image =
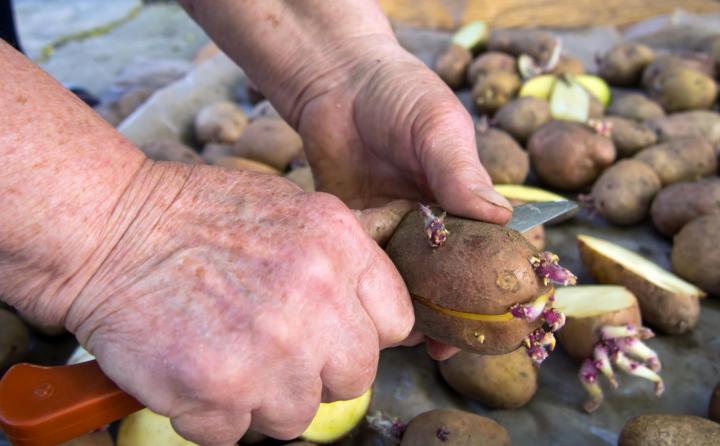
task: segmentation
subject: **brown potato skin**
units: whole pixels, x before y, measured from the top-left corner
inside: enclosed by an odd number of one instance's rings
[[[599,63],[598,70],[598,74],[610,84],[618,86],[634,86],[639,83],[645,68],[652,62],[655,57],[653,50],[649,47],[638,43],[630,42],[621,42],[609,50],[602,58]]]
[[[693,328],[698,323],[700,308],[698,297],[674,293],[657,287],[604,256],[598,255],[583,242],[578,239],[578,246],[582,261],[597,283],[622,285],[629,289],[636,297],[640,306],[642,316],[644,321],[665,333],[672,334],[679,334]]]
[[[500,226],[449,216],[444,220],[450,233],[444,246],[433,249],[428,242],[424,232],[424,219],[416,209],[405,217],[387,245],[386,251],[402,276],[411,295],[431,300],[434,304],[452,310],[487,315],[506,314],[514,303],[528,303],[551,289],[538,279],[528,259],[539,252],[520,234]],[[516,319],[500,322],[476,321],[440,313],[420,302],[416,297],[413,301],[417,328],[432,338],[465,349],[485,354],[503,354],[517,349],[525,337],[539,325],[539,321],[531,323]]]
[[[649,147],[637,153],[633,158],[646,164],[655,170],[664,186],[680,182],[695,180],[715,173],[717,169],[717,157],[714,146],[706,139],[699,137],[692,137],[673,140]]]
[[[656,101],[669,113],[700,109],[708,109],[712,107],[717,96],[717,87],[715,81],[710,77],[696,70],[685,68],[676,68],[662,71],[647,89],[649,96]]]
[[[517,75],[517,62],[515,57],[502,52],[494,52],[490,51],[479,55],[469,66],[467,72],[467,80],[469,84],[474,85],[479,77],[488,75],[493,72],[504,72]]]
[[[708,418],[716,422],[720,423],[720,381],[715,387],[713,391],[709,402],[708,413]]]
[[[568,354],[576,360],[582,360],[586,358],[592,358],[594,346],[600,341],[598,330],[605,326],[613,326],[631,324],[638,326],[642,325],[641,313],[637,300],[631,306],[618,310],[594,316],[582,317],[574,317],[567,315],[566,324],[557,334],[558,340]]]
[[[511,446],[511,439],[506,429],[492,419],[467,412],[453,409],[435,409],[419,415],[412,419],[404,432],[400,446],[466,446],[470,445],[485,446]],[[447,432],[447,437],[444,441],[438,437],[438,431],[442,429]]]
[[[642,86],[646,89],[650,89],[653,85],[659,76],[668,71],[679,69],[689,69],[702,73],[711,78],[715,78],[715,70],[712,60],[704,57],[694,57],[691,55],[683,55],[670,54],[657,57],[644,69],[642,77]]]
[[[684,182],[671,185],[661,190],[653,201],[650,212],[654,226],[658,231],[667,236],[673,236],[687,223],[701,216],[720,212],[720,179],[716,177],[711,177],[692,182]]]
[[[612,164],[615,159],[616,154],[614,146],[611,140],[597,134],[587,127],[579,123],[560,121],[551,121],[538,129],[531,137],[528,143],[528,150],[533,171],[547,184],[562,190],[577,191],[592,183],[606,167]]]
[[[720,438],[720,424],[711,421],[697,416],[683,415],[649,414],[635,417],[628,421],[623,428],[619,436],[618,446],[659,446],[663,445],[682,446],[712,446],[717,445]]]
[[[488,43],[488,50],[504,52],[518,57],[522,54],[526,54],[534,58],[541,65],[546,63],[550,59],[556,44],[556,40],[554,36],[548,32],[531,29],[493,29],[490,35]]]
[[[607,111],[608,114],[642,122],[648,119],[656,118],[665,116],[665,112],[659,104],[642,94],[626,94],[613,99]]]
[[[235,144],[234,155],[265,163],[283,172],[292,160],[301,155],[303,147],[302,139],[289,125],[282,120],[267,118],[258,118],[249,123]]]
[[[494,183],[499,184],[522,184],[527,177],[529,170],[529,156],[508,133],[498,129],[489,128],[482,131],[476,131],[476,146],[480,160]]]
[[[473,57],[471,52],[459,45],[451,44],[438,58],[435,64],[434,70],[443,81],[452,89],[456,89],[462,86],[466,77],[466,71],[471,62]]]
[[[715,144],[720,144],[720,114],[712,111],[702,110],[696,110],[687,112],[677,113],[667,116],[648,119],[645,124],[658,134],[658,141],[665,142],[680,138],[693,137],[703,137]]]
[[[538,374],[537,369],[528,355],[525,348],[521,348],[510,353],[502,355],[480,355],[462,351],[447,360],[438,363],[439,370],[446,383],[462,396],[479,402],[488,408],[505,409],[515,409],[526,405],[536,393],[538,386]]]
[[[611,125],[611,137],[615,146],[618,158],[622,158],[631,156],[646,147],[656,144],[657,140],[657,134],[648,127],[636,121],[619,117],[606,117],[602,119]]]
[[[643,221],[647,215],[652,201],[661,188],[661,180],[651,167],[637,160],[627,159],[620,161],[603,172],[593,186],[591,194],[595,210],[608,221],[617,225],[631,225]]]
[[[720,243],[720,214],[713,214],[704,216],[692,221],[684,226],[674,237],[671,255],[672,268],[675,273],[712,295],[720,295]]]
[[[565,74],[576,75],[583,74],[586,72],[584,64],[581,60],[573,56],[562,53],[557,64],[550,72],[550,74],[561,75]]]
[[[546,100],[533,97],[521,97],[508,102],[499,109],[494,118],[497,122],[499,127],[507,132],[516,139],[519,143],[525,143],[538,128],[552,119],[549,104]]]
[[[169,139],[160,139],[149,141],[140,145],[140,149],[150,158],[157,161],[171,161],[192,164],[204,164],[205,162],[201,156],[190,147],[178,141]]]
[[[0,373],[12,365],[24,359],[29,349],[30,335],[28,328],[22,320],[16,315],[10,311],[5,309],[0,309]]]
[[[483,76],[479,76],[474,85],[472,92],[473,103],[480,114],[493,114],[500,108],[514,98],[521,86],[521,80],[517,74],[499,71],[495,71]]]

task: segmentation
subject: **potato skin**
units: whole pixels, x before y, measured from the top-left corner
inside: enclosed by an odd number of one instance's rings
[[[715,144],[720,144],[720,114],[712,111],[702,110],[677,113],[667,116],[648,119],[645,124],[658,134],[659,142],[665,142],[680,138],[693,137],[703,137]]]
[[[507,132],[521,143],[525,143],[538,128],[552,119],[549,105],[546,100],[533,97],[521,97],[508,102],[499,109],[494,118],[497,122],[499,127]]]
[[[14,364],[23,360],[29,349],[30,337],[29,329],[25,324],[17,315],[6,309],[0,309],[0,372],[2,372],[7,368]]]
[[[437,58],[434,69],[438,75],[450,88],[455,89],[461,87],[466,77],[466,71],[471,62],[473,57],[470,51],[458,45],[452,44]]]
[[[555,37],[550,33],[543,31],[531,29],[494,29],[490,35],[488,43],[488,50],[504,52],[517,56],[524,54],[531,55],[539,64],[545,64],[550,58],[554,50],[557,43]]]
[[[717,89],[714,79],[696,70],[685,68],[674,68],[661,72],[647,89],[650,97],[656,101],[667,111],[671,113],[699,109],[709,109],[714,103],[717,96]]]
[[[417,209],[405,217],[387,245],[386,251],[402,276],[413,299],[416,318],[416,327],[434,339],[483,354],[503,354],[517,349],[525,337],[540,325],[539,320],[531,323],[518,319],[498,322],[472,320],[442,313],[419,301],[426,299],[441,307],[452,310],[485,315],[505,314],[514,303],[528,303],[551,289],[538,279],[528,259],[539,252],[520,234],[500,226],[449,216],[444,220],[450,235],[442,247],[434,249],[430,246],[424,232],[424,219]]]
[[[689,181],[713,174],[717,171],[717,157],[714,147],[707,139],[699,137],[693,137],[672,140],[668,142],[649,147],[637,153],[633,158],[648,165],[655,170],[664,186],[678,182]]]
[[[528,155],[510,135],[501,130],[489,128],[482,131],[476,131],[476,146],[480,160],[490,176],[493,182],[499,184],[522,184],[527,177],[529,170],[529,160]]]
[[[515,57],[502,52],[495,52],[491,51],[479,55],[470,65],[467,70],[467,80],[469,84],[474,85],[479,77],[486,76],[493,72],[504,72],[517,75],[517,62]]]
[[[608,114],[638,121],[646,121],[644,120],[665,116],[665,112],[659,104],[642,94],[626,94],[613,99],[607,111]]]
[[[270,165],[283,172],[292,160],[301,155],[303,146],[301,138],[288,124],[281,120],[269,118],[257,118],[249,124],[235,144],[234,151],[235,156],[244,157]]]
[[[622,285],[629,289],[638,299],[643,319],[649,324],[668,334],[679,334],[691,329],[696,325],[699,318],[700,307],[698,297],[672,292],[658,287],[629,270],[604,256],[598,255],[581,240],[578,240],[578,246],[583,263],[596,281],[600,283]]]
[[[602,119],[611,125],[611,137],[616,149],[618,158],[622,158],[631,156],[646,147],[656,144],[657,140],[657,135],[648,127],[636,121],[619,117],[606,117]]]
[[[546,243],[546,239],[544,225],[537,225],[531,229],[522,233],[523,235],[537,250],[542,251],[545,249]]]
[[[210,104],[202,108],[195,116],[193,124],[195,137],[198,142],[202,144],[211,142],[222,143],[234,143],[240,136],[243,130],[248,123],[248,119],[240,107],[233,103],[228,101],[222,101]]]
[[[475,400],[490,408],[505,409],[515,409],[526,405],[536,393],[538,386],[538,373],[525,349],[521,348],[510,353],[502,355],[480,355],[462,351],[447,360],[438,363],[439,370],[446,383],[462,396]]]
[[[655,56],[653,50],[649,47],[638,43],[630,42],[621,42],[609,50],[602,58],[599,62],[598,71],[599,76],[611,84],[619,86],[632,86],[637,85],[640,81],[643,71],[647,65],[651,63]]]
[[[468,445],[489,446],[511,446],[511,440],[508,431],[494,420],[471,413],[453,409],[436,409],[421,414],[412,419],[404,432],[400,446],[464,446]],[[440,431],[446,434],[445,439],[441,439]]]
[[[628,159],[620,161],[603,172],[593,186],[591,194],[594,207],[600,215],[610,222],[617,225],[630,225],[638,223],[645,219],[652,201],[661,188],[661,182],[658,176],[652,168],[639,161]]]
[[[583,74],[586,72],[584,64],[579,58],[566,54],[562,54],[559,59],[557,64],[550,72],[551,74],[560,75],[566,74],[575,75]]]
[[[720,179],[713,177],[691,182],[676,183],[661,190],[653,201],[650,212],[654,226],[658,231],[667,236],[673,236],[687,223],[701,216],[714,213],[720,213]]]
[[[494,114],[497,110],[515,97],[521,86],[521,80],[517,74],[499,71],[495,71],[483,76],[479,76],[474,85],[472,92],[473,103],[480,114]]]
[[[711,59],[702,57],[694,57],[690,55],[681,56],[679,55],[670,54],[657,57],[648,65],[643,72],[642,79],[642,86],[646,89],[650,89],[656,81],[658,77],[667,72],[677,69],[689,69],[702,73],[711,78],[715,78],[715,70]]]
[[[538,129],[531,137],[528,143],[528,150],[533,171],[547,184],[562,190],[577,191],[590,184],[599,176],[601,172],[615,160],[616,152],[611,140],[596,133],[582,124],[562,121],[551,121]]]
[[[716,422],[720,423],[720,381],[715,387],[713,391],[709,402],[708,413],[708,418]]]
[[[628,421],[623,428],[619,436],[618,446],[657,446],[661,445],[684,446],[710,446],[717,445],[720,438],[720,424],[711,421],[697,416],[682,415],[649,414],[635,417]]]
[[[712,295],[720,295],[720,246],[717,242],[720,238],[720,214],[713,214],[704,216],[692,221],[684,226],[674,237],[671,255],[672,268],[675,273]]]
[[[157,161],[171,161],[192,164],[204,164],[204,159],[190,147],[183,144],[181,142],[169,139],[159,139],[157,140],[149,141],[140,145],[140,149],[150,158]]]

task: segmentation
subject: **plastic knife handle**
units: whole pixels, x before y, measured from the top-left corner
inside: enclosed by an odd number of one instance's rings
[[[28,364],[18,364],[9,369],[0,382],[0,427],[14,446],[46,446],[55,445],[100,428],[111,422],[143,408],[139,402],[116,386],[102,371],[95,360],[84,363],[66,366],[44,367]]]

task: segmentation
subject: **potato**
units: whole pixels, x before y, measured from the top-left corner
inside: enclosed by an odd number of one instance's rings
[[[24,359],[27,354],[29,349],[30,335],[28,328],[17,315],[8,310],[0,309],[0,372],[1,372],[18,362]]]
[[[203,148],[201,155],[204,160],[209,163],[213,164],[220,159],[233,155],[234,145],[230,144],[212,143],[207,143]]]
[[[510,353],[503,355],[480,355],[462,351],[447,360],[438,363],[439,371],[447,384],[464,397],[477,401],[490,408],[497,409],[514,409],[522,407],[530,401],[537,391],[538,385],[538,376],[537,369],[523,347]]]
[[[412,419],[404,432],[400,446],[464,446],[468,445],[487,446],[511,446],[511,440],[507,431],[494,420],[471,413],[453,409],[435,409],[423,413]]]
[[[650,89],[656,81],[659,76],[668,71],[679,69],[689,69],[702,73],[711,78],[715,78],[715,72],[712,60],[706,57],[694,57],[691,55],[671,55],[658,56],[647,66],[643,72],[642,79],[642,86],[646,89]]]
[[[476,130],[476,146],[480,160],[494,183],[507,184],[523,184],[529,172],[529,160],[527,154],[510,135],[499,129],[486,128]]]
[[[556,308],[566,316],[565,326],[558,333],[558,340],[569,355],[578,360],[593,357],[594,346],[600,341],[599,329],[606,326],[617,326],[631,324],[638,327],[642,325],[641,312],[636,298],[626,287],[614,285],[578,285],[580,286],[560,288],[556,290],[555,299]]]
[[[671,256],[672,268],[674,272],[712,295],[720,295],[720,247],[717,243],[720,239],[720,214],[714,214],[701,217],[685,225],[674,237]]]
[[[682,415],[647,414],[635,417],[628,421],[622,429],[618,442],[618,446],[657,446],[661,445],[684,446],[712,446],[717,445],[720,438],[720,424],[711,421],[697,416]]]
[[[701,216],[720,212],[720,179],[714,177],[691,182],[676,183],[661,190],[653,201],[650,212],[654,226],[660,232],[667,236],[673,236],[687,223]]]
[[[521,202],[532,202],[555,201],[564,201],[568,199],[561,195],[538,188],[529,186],[519,185],[508,185],[498,184],[494,186],[495,190],[509,200],[515,200]]]
[[[720,423],[720,381],[715,387],[712,393],[709,404],[708,411],[708,418],[716,422]]]
[[[261,162],[256,161],[249,159],[233,156],[229,156],[225,157],[222,157],[216,160],[213,164],[215,165],[237,170],[247,170],[259,173],[274,175],[281,175],[281,172],[273,167]]]
[[[313,174],[310,166],[305,166],[294,169],[285,175],[286,178],[294,183],[299,186],[306,192],[315,192],[315,187]]]
[[[500,108],[516,96],[521,85],[521,81],[517,74],[499,71],[495,71],[483,76],[478,77],[474,85],[472,92],[472,99],[475,106],[479,113],[484,114],[493,114]]]
[[[662,106],[668,112],[678,112],[690,110],[711,108],[717,96],[717,87],[713,78],[693,69],[683,68],[663,70],[655,79],[651,85],[647,87],[648,95]]]
[[[696,136],[704,137],[713,144],[720,144],[720,114],[712,111],[700,110],[677,113],[669,116],[652,118],[646,121],[646,125],[656,132],[659,141],[663,142],[681,138]]]
[[[648,127],[636,121],[619,117],[606,117],[601,120],[610,125],[611,138],[616,148],[618,158],[622,158],[631,156],[642,149],[657,143],[657,136],[655,132]]]
[[[520,233],[500,226],[449,216],[444,221],[449,234],[443,245],[434,249],[428,241],[423,213],[417,210],[410,213],[404,218],[388,243],[386,250],[403,278],[413,299],[416,318],[416,328],[434,339],[468,350],[485,354],[503,354],[516,350],[530,333],[540,326],[540,322],[516,318],[509,312],[512,305],[542,302],[552,290],[552,285],[544,285],[535,273],[529,259],[540,254]]]
[[[364,394],[357,398],[351,400],[341,401],[337,401],[330,403],[322,403],[313,419],[301,437],[304,440],[322,444],[335,442],[349,434],[364,418],[370,405],[372,390],[367,390]]]
[[[204,161],[197,152],[191,148],[178,141],[169,139],[157,139],[141,144],[140,149],[150,158],[157,161],[171,161],[192,164],[203,164]]]
[[[640,82],[643,71],[653,60],[655,56],[652,49],[644,45],[633,42],[622,42],[617,44],[606,53],[598,62],[598,74],[612,85],[623,86],[635,86]]]
[[[607,111],[608,114],[638,121],[646,121],[644,120],[665,116],[665,112],[659,104],[642,94],[637,94],[627,94],[614,98]]]
[[[133,413],[121,421],[118,431],[117,437],[116,446],[155,446],[159,445],[168,446],[193,446],[196,444],[186,440],[175,432],[171,424],[170,419],[146,409]]]
[[[573,75],[578,75],[583,74],[586,72],[584,64],[579,58],[566,54],[562,54],[559,59],[557,64],[550,70],[550,74],[559,75],[564,75],[568,74]]]
[[[521,143],[525,143],[535,130],[552,119],[548,102],[544,100],[532,97],[524,97],[515,99],[507,103],[500,108],[494,118],[500,128],[506,131]]]
[[[265,118],[282,119],[279,113],[274,107],[268,100],[262,100],[256,104],[251,111],[248,116],[250,122],[254,121],[260,118]]]
[[[537,225],[531,229],[526,231],[522,233],[523,237],[527,240],[539,251],[544,250],[546,245],[546,237],[545,232],[544,225]]]
[[[667,334],[679,334],[693,328],[697,323],[699,316],[699,298],[706,296],[703,291],[636,253],[611,242],[586,235],[578,235],[578,245],[583,263],[598,283],[622,285],[629,289],[638,299],[643,320]]]
[[[67,442],[61,444],[60,446],[113,446],[114,444],[112,437],[109,431],[104,430],[85,434],[81,436]]]
[[[269,118],[258,118],[250,123],[235,144],[234,155],[262,162],[274,167],[283,172],[292,160],[300,156],[302,152],[302,139],[288,124],[281,120]]]
[[[126,91],[116,100],[108,103],[104,103],[96,107],[95,110],[99,114],[112,126],[116,127],[127,117],[131,114],[151,96],[157,89],[143,86],[137,86]]]
[[[517,56],[524,54],[531,56],[535,61],[541,65],[546,64],[551,58],[556,47],[559,43],[559,39],[548,32],[532,29],[496,29],[491,32],[487,50],[504,52]]]
[[[646,164],[655,170],[664,186],[675,183],[692,180],[714,174],[717,169],[717,157],[714,146],[707,140],[701,137],[691,137],[674,140],[649,147],[637,153],[633,158]]]
[[[609,222],[618,225],[630,225],[638,223],[644,220],[648,213],[649,208],[654,197],[661,190],[661,180],[651,167],[637,160],[628,159],[620,161],[603,172],[593,186],[591,193],[593,208]]]
[[[461,87],[465,80],[468,67],[472,61],[473,57],[470,51],[458,45],[451,44],[438,58],[435,63],[434,70],[438,75],[450,88],[455,89]]]
[[[467,80],[469,84],[474,85],[478,78],[486,76],[494,72],[504,72],[517,75],[517,62],[515,58],[505,53],[492,51],[481,54],[473,60],[467,70]]]
[[[238,140],[242,132],[248,123],[248,119],[240,107],[233,103],[228,101],[220,101],[205,106],[196,114],[193,123],[195,138],[199,143],[204,144],[211,142],[224,143],[233,143]]]
[[[615,149],[610,139],[599,135],[587,127],[579,123],[559,121],[551,121],[538,129],[531,137],[528,143],[528,149],[532,169],[540,178],[545,183],[562,190],[579,190],[593,182],[605,168],[609,166],[615,159]]]

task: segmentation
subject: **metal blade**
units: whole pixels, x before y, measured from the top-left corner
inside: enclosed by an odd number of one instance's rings
[[[574,210],[578,205],[574,201],[568,200],[563,201],[543,202],[529,203],[515,207],[513,211],[512,219],[506,226],[519,232],[524,232],[536,226],[544,223]]]

